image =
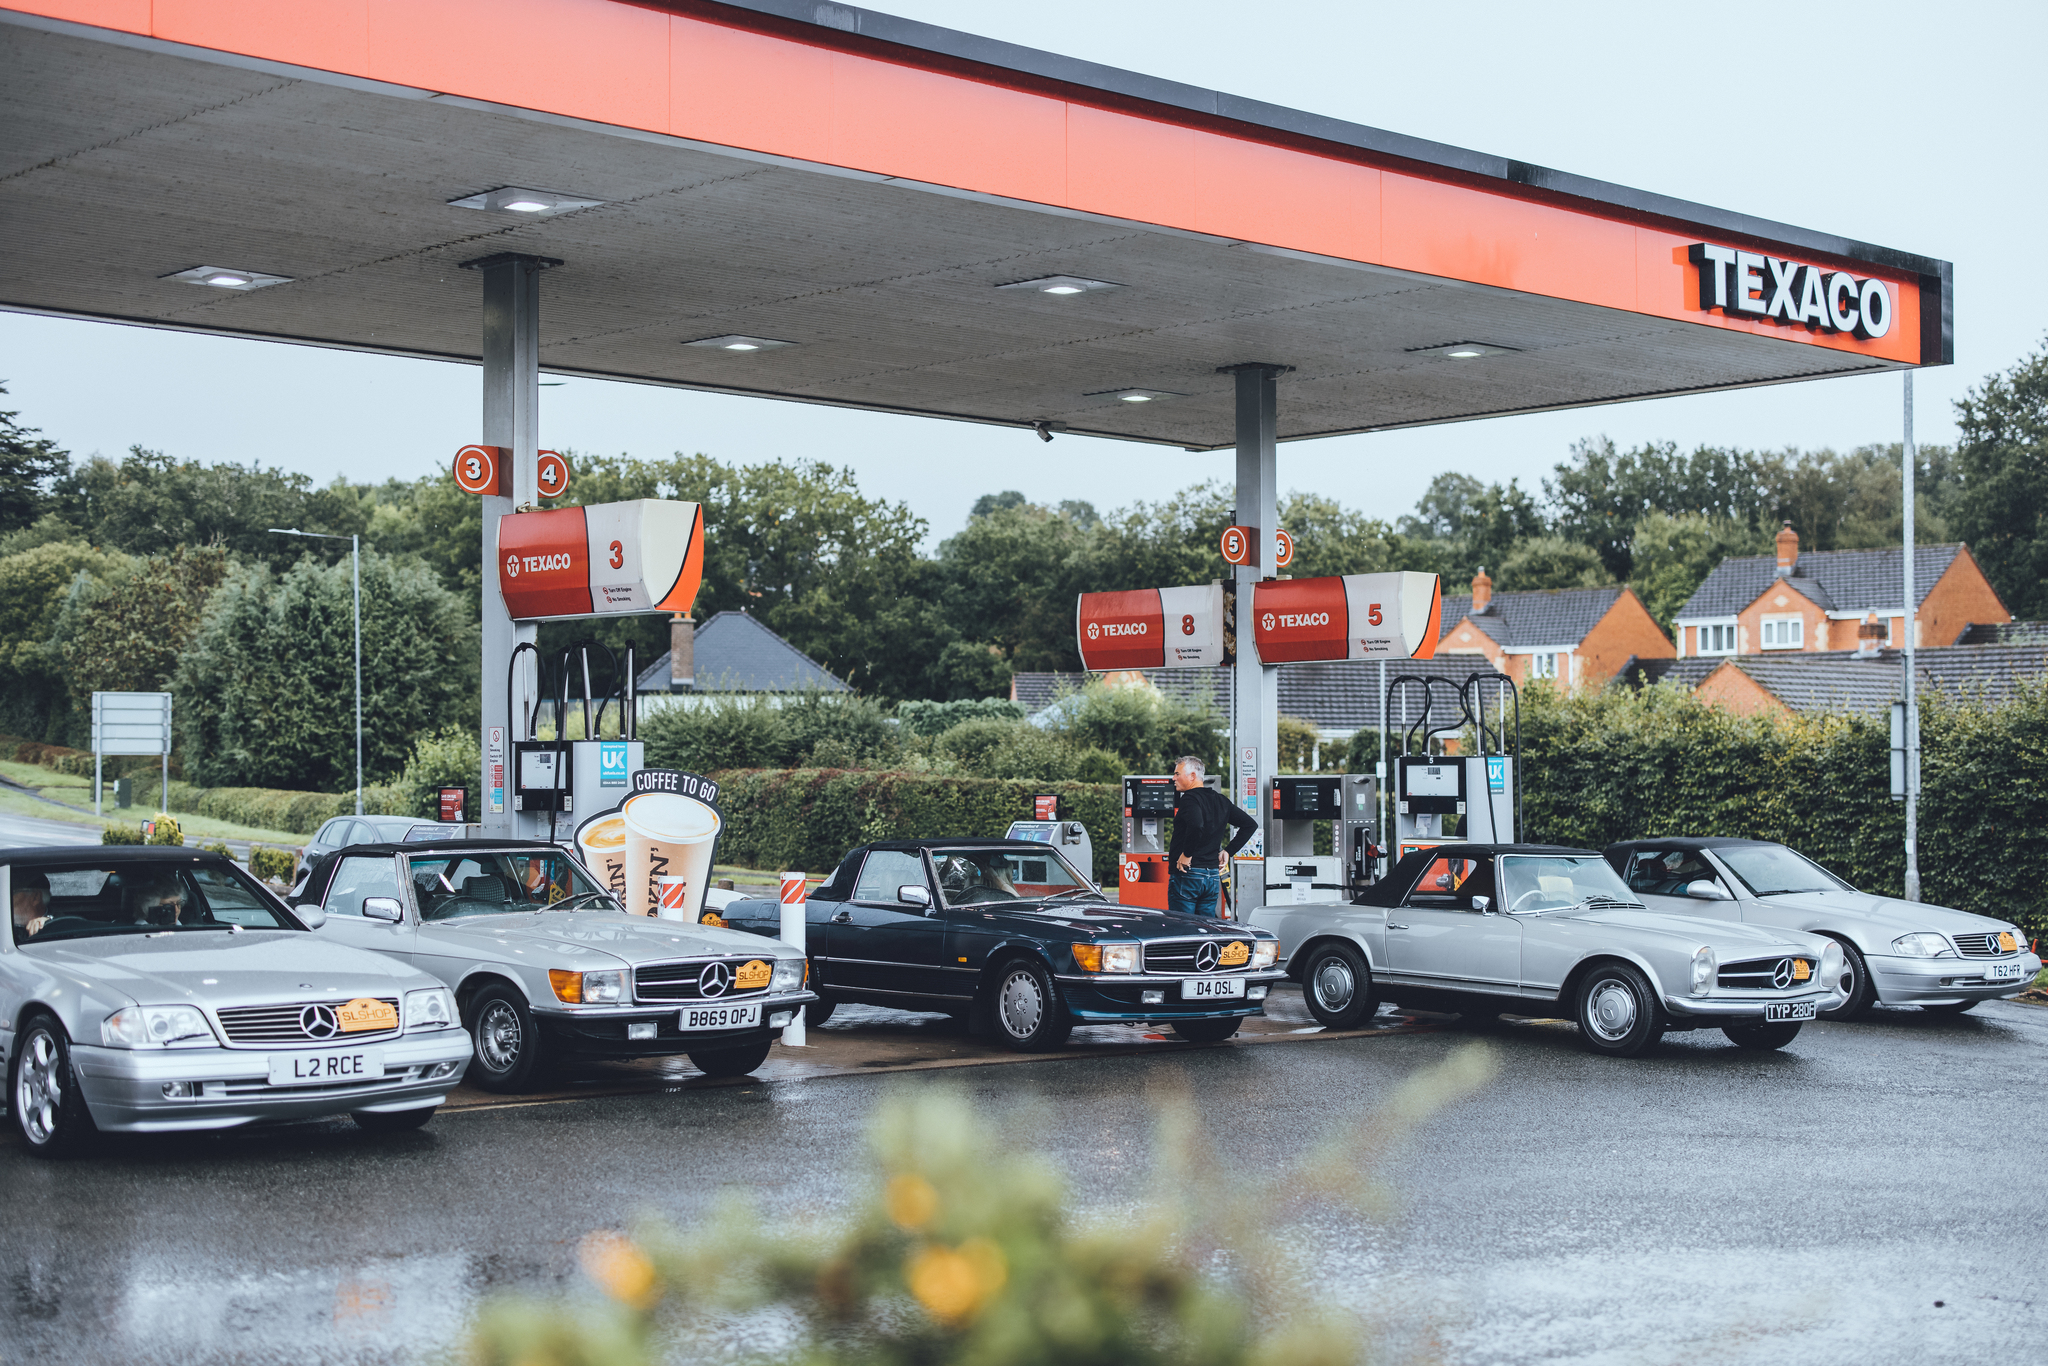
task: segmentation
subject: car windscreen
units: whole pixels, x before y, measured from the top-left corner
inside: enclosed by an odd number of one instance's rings
[[[554,909],[618,912],[623,908],[568,855],[559,851],[474,852],[417,854],[408,859],[410,878],[423,920],[434,921],[481,915]]]
[[[930,851],[946,906],[959,906],[1057,896],[1074,897],[1093,893],[1092,884],[1050,847],[1041,849],[989,848],[934,849]]]
[[[10,870],[13,930],[17,946],[90,937],[179,932],[225,931],[236,925],[245,929],[300,929],[261,888],[232,866],[168,860],[110,863],[82,859],[74,863],[18,865]]]
[[[1780,844],[1718,847],[1713,852],[1758,896],[1807,891],[1856,890],[1804,857]]]
[[[1500,856],[1500,908],[1513,914],[1562,909],[1588,903],[1633,906],[1642,905],[1602,856],[1593,854],[1577,855],[1512,854]]]
[[[460,825],[430,824],[419,824],[406,829],[403,835],[403,842],[413,842],[420,843],[461,838],[464,832]]]

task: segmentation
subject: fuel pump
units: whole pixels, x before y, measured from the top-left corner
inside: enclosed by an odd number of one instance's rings
[[[1168,910],[1167,822],[1174,811],[1176,791],[1170,775],[1124,775],[1123,780],[1123,845],[1119,858],[1119,904]],[[1206,775],[1202,784],[1221,793],[1221,777]]]
[[[515,677],[521,653],[534,654],[534,680],[523,715],[508,715],[508,730],[514,738],[512,806],[517,837],[553,841],[568,836],[580,804],[585,811],[600,810],[626,796],[633,772],[644,767],[644,749],[637,737],[634,652],[628,645],[622,667],[610,648],[594,640],[574,642],[551,662],[529,642],[515,647],[510,668]],[[602,654],[613,689],[600,695],[594,688],[591,667],[593,651]],[[607,705],[618,708],[620,739],[598,739]],[[552,700],[556,737],[545,741],[537,735],[543,702]],[[584,740],[567,740],[571,701],[581,702]],[[508,710],[519,708],[520,688],[508,687]],[[580,684],[580,699],[571,693]]]
[[[1095,877],[1091,836],[1083,822],[1060,818],[1058,796],[1034,798],[1034,819],[1013,821],[1006,833],[1006,838],[1036,841],[1053,846],[1077,869],[1092,881]]]
[[[1378,782],[1372,775],[1338,774],[1310,776],[1280,776],[1273,779],[1273,801],[1269,819],[1265,868],[1279,872],[1285,881],[1266,883],[1266,904],[1294,904],[1346,900],[1376,879],[1379,854]],[[1315,824],[1320,821],[1332,822],[1332,853],[1320,856],[1314,852]]]
[[[1401,674],[1388,682],[1386,705],[1391,708],[1398,690],[1416,686],[1422,693],[1417,718],[1405,733],[1395,770],[1393,857],[1450,841],[1509,844],[1520,840],[1521,806],[1516,762],[1519,749],[1519,697],[1513,681],[1500,673],[1473,674],[1460,686],[1440,677]],[[1429,742],[1436,735],[1462,731],[1470,726],[1475,753],[1456,755],[1430,755]],[[1451,705],[1433,718],[1436,699],[1447,695]],[[1494,697],[1494,713],[1489,721],[1486,704],[1489,689]]]

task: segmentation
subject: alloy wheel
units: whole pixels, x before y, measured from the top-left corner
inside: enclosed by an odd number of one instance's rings
[[[1587,1019],[1594,1032],[1607,1042],[1618,1042],[1626,1038],[1636,1025],[1639,1009],[1635,994],[1621,981],[1608,979],[1597,985],[1588,1004]]]
[[[506,1072],[518,1062],[523,1045],[523,1033],[516,1013],[504,1001],[491,1001],[477,1021],[476,1046],[479,1058],[494,1072]]]
[[[1039,1027],[1044,1015],[1045,1004],[1036,976],[1029,971],[1021,968],[1012,972],[1003,983],[998,999],[998,1013],[1004,1028],[1013,1038],[1022,1039],[1030,1037]]]
[[[1333,954],[1322,959],[1316,966],[1313,982],[1313,988],[1317,1003],[1332,1013],[1340,1012],[1349,1007],[1356,993],[1357,983],[1350,965],[1340,956]]]
[[[48,1144],[57,1131],[63,1105],[62,1080],[57,1045],[47,1032],[37,1029],[23,1046],[24,1053],[19,1065],[14,1106],[24,1133],[38,1147]]]

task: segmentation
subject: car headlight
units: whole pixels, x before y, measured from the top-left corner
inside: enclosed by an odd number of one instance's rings
[[[451,998],[446,988],[436,987],[408,992],[405,997],[404,1027],[408,1030],[441,1028],[454,1024],[454,1011]]]
[[[1909,957],[1930,958],[1951,957],[1955,956],[1947,942],[1939,933],[1920,932],[1903,935],[1895,939],[1892,946],[1896,953]]]
[[[806,960],[801,958],[785,958],[777,960],[774,964],[769,990],[776,993],[795,991],[804,985]]]
[[[100,1027],[104,1046],[130,1049],[154,1046],[207,1046],[215,1043],[214,1035],[203,1013],[191,1005],[127,1007],[106,1018]]]
[[[1252,949],[1251,968],[1256,969],[1270,968],[1277,958],[1277,941],[1272,940],[1254,941]]]
[[[1140,946],[1134,943],[1113,943],[1109,944],[1078,944],[1073,946],[1073,955],[1078,966],[1088,972],[1131,974],[1140,971]]]
[[[1821,954],[1818,973],[1820,982],[1832,989],[1841,989],[1845,967],[1845,957],[1841,944],[1830,940],[1825,946]]]
[[[1693,955],[1691,967],[1690,993],[1695,996],[1706,996],[1715,984],[1717,961],[1713,949],[1709,946],[1701,946]]]
[[[573,970],[549,969],[550,983],[558,999],[568,1004],[617,1004],[627,999],[626,975],[623,970],[579,972]]]

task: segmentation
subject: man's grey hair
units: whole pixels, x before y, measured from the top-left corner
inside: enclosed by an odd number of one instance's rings
[[[1186,755],[1179,758],[1175,764],[1176,769],[1185,765],[1199,778],[1206,776],[1206,767],[1203,759],[1193,755]]]

